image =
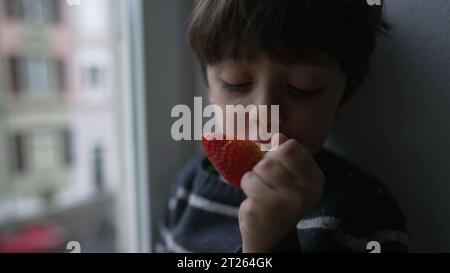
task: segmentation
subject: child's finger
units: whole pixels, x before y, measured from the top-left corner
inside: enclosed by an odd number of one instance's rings
[[[257,164],[255,166],[252,171],[257,175],[267,184],[275,189],[281,193],[286,193],[290,194],[292,191],[292,186],[293,182],[292,181],[294,178],[277,160],[267,156]]]
[[[292,181],[298,181],[303,182],[309,180],[308,175],[312,172],[316,171],[317,166],[313,158],[306,148],[296,141],[292,139],[290,139],[282,145],[275,151],[267,155],[277,160],[294,178]]]
[[[252,171],[246,173],[243,177],[241,181],[241,188],[244,192],[248,198],[254,199],[255,201],[259,201],[268,200],[274,194],[275,190],[270,186],[260,179],[261,178]]]

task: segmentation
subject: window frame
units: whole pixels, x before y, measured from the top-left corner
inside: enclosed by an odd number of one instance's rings
[[[122,99],[124,132],[125,154],[126,161],[125,172],[127,182],[127,214],[129,227],[127,228],[128,246],[127,248],[128,252],[151,252],[152,238],[149,181],[147,150],[147,120],[146,115],[144,70],[145,72],[144,54],[143,25],[142,0],[132,0],[124,1],[118,0],[122,18],[120,28],[123,41],[121,48],[122,54],[124,81],[123,79],[123,90],[130,90],[130,92],[122,92]]]

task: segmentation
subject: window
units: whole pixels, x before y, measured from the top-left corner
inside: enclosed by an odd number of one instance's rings
[[[40,94],[49,92],[51,88],[50,85],[50,73],[54,72],[50,67],[50,65],[46,58],[40,57],[23,58],[20,64],[21,72],[20,70],[21,81],[24,85],[23,88],[27,93],[32,94]]]
[[[17,57],[10,57],[9,62],[10,79],[11,85],[10,87],[13,92],[13,93],[18,94],[20,89],[19,83],[20,85],[19,76],[19,69],[18,65],[19,61]]]
[[[98,91],[103,89],[106,87],[105,72],[103,69],[97,66],[93,66],[86,68],[84,71],[84,86],[87,90],[92,91]]]
[[[63,129],[53,128],[44,128],[28,131],[26,137],[23,132],[17,133],[11,136],[11,153],[14,159],[12,168],[17,175],[25,172],[25,170],[32,172],[38,170],[53,169],[59,166],[71,167],[73,163],[73,143],[71,131],[67,128]],[[30,163],[29,167],[26,163]]]
[[[23,134],[17,132],[11,136],[11,147],[10,145],[11,151],[12,161],[11,161],[13,173],[18,174],[20,174],[24,172],[26,168],[25,142],[25,138]]]
[[[6,11],[8,16],[12,18],[23,22],[29,24],[42,24],[55,23],[59,22],[60,18],[60,0],[6,0]]]
[[[61,60],[55,60],[47,57],[39,56],[26,56],[22,57],[10,57],[9,66],[11,78],[12,91],[17,94],[17,93],[24,92],[30,96],[40,96],[61,90],[62,92],[65,88],[65,66]]]
[[[59,162],[58,157],[58,151],[59,151],[55,137],[50,129],[40,129],[34,131],[31,135],[31,139],[29,149],[30,159],[30,163],[32,167],[32,171],[51,171],[58,167]]]
[[[124,252],[141,250],[135,245],[147,242],[138,238],[137,229],[144,226],[138,222],[140,210],[136,209],[138,200],[137,179],[143,175],[135,175],[136,169],[133,164],[140,163],[135,153],[139,145],[134,143],[136,127],[140,124],[130,98],[138,81],[131,79],[130,71],[136,71],[130,57],[135,50],[127,46],[135,36],[134,29],[124,27],[125,22],[135,19],[128,10],[132,8],[129,4],[136,0],[82,0],[79,5],[69,5],[65,0],[2,0],[0,4],[6,4],[6,16],[0,16],[0,40],[9,42],[10,37],[18,37],[16,42],[0,48],[0,57],[6,61],[0,63],[0,76],[7,84],[0,84],[0,140],[5,142],[0,147],[7,146],[8,152],[0,153],[0,164],[10,165],[12,171],[0,167],[0,213],[0,232],[0,251],[28,252],[69,252],[66,248],[68,241],[80,242],[82,252]],[[51,245],[46,242],[32,248],[24,238],[29,227],[33,230],[37,224],[53,236]],[[85,89],[93,92],[104,91],[109,96],[95,96],[95,101],[83,98]],[[44,26],[45,35],[21,35],[31,31],[35,33],[34,25]],[[59,92],[64,92],[63,99],[53,99]],[[57,29],[46,25],[61,22]],[[63,237],[51,232],[55,230],[62,230]],[[5,232],[5,227],[11,227],[14,222],[14,227]]]
[[[70,167],[74,163],[73,152],[73,143],[72,134],[71,130],[67,129],[63,129],[61,134],[62,138],[63,154],[62,156],[65,166]]]
[[[104,173],[104,152],[102,146],[98,145],[93,149],[93,161],[92,165],[93,173],[93,179],[96,189],[97,192],[100,193],[104,190],[104,178],[105,180]]]

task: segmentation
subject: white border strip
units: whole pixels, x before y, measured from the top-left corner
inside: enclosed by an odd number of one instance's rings
[[[185,253],[193,253],[193,251],[188,250],[180,245],[176,242],[175,241],[172,235],[167,229],[165,226],[161,225],[159,227],[162,238],[165,244],[165,248],[166,252]]]
[[[170,199],[168,205],[170,210],[174,211],[180,199],[186,202],[191,206],[202,210],[211,212],[230,217],[237,218],[238,214],[239,208],[217,202],[211,200],[190,192],[182,187],[178,187],[175,193],[175,196]],[[336,230],[341,222],[341,219],[335,217],[325,216],[320,216],[322,217],[317,217],[300,221],[297,225],[297,228],[301,230],[304,229],[319,229]]]
[[[174,210],[179,200],[185,201],[191,206],[203,210],[210,212],[215,213],[234,218],[238,218],[238,212],[239,208],[224,204],[204,198],[204,197],[194,194],[181,187],[176,190],[175,197],[172,197],[169,201],[169,209]]]
[[[322,217],[317,217],[304,220],[301,220],[297,225],[297,229],[301,230],[310,229],[318,229],[333,230],[337,230],[341,221],[341,219],[335,217],[325,216],[320,216]]]

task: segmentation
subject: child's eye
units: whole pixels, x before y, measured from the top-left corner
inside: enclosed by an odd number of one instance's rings
[[[244,92],[248,91],[251,86],[252,83],[250,82],[248,82],[240,84],[234,84],[228,83],[224,81],[222,81],[223,86],[227,91],[232,92]]]
[[[306,98],[313,98],[318,96],[322,94],[323,88],[319,88],[308,90],[297,88],[291,85],[287,85],[287,88],[290,93],[297,97]]]

